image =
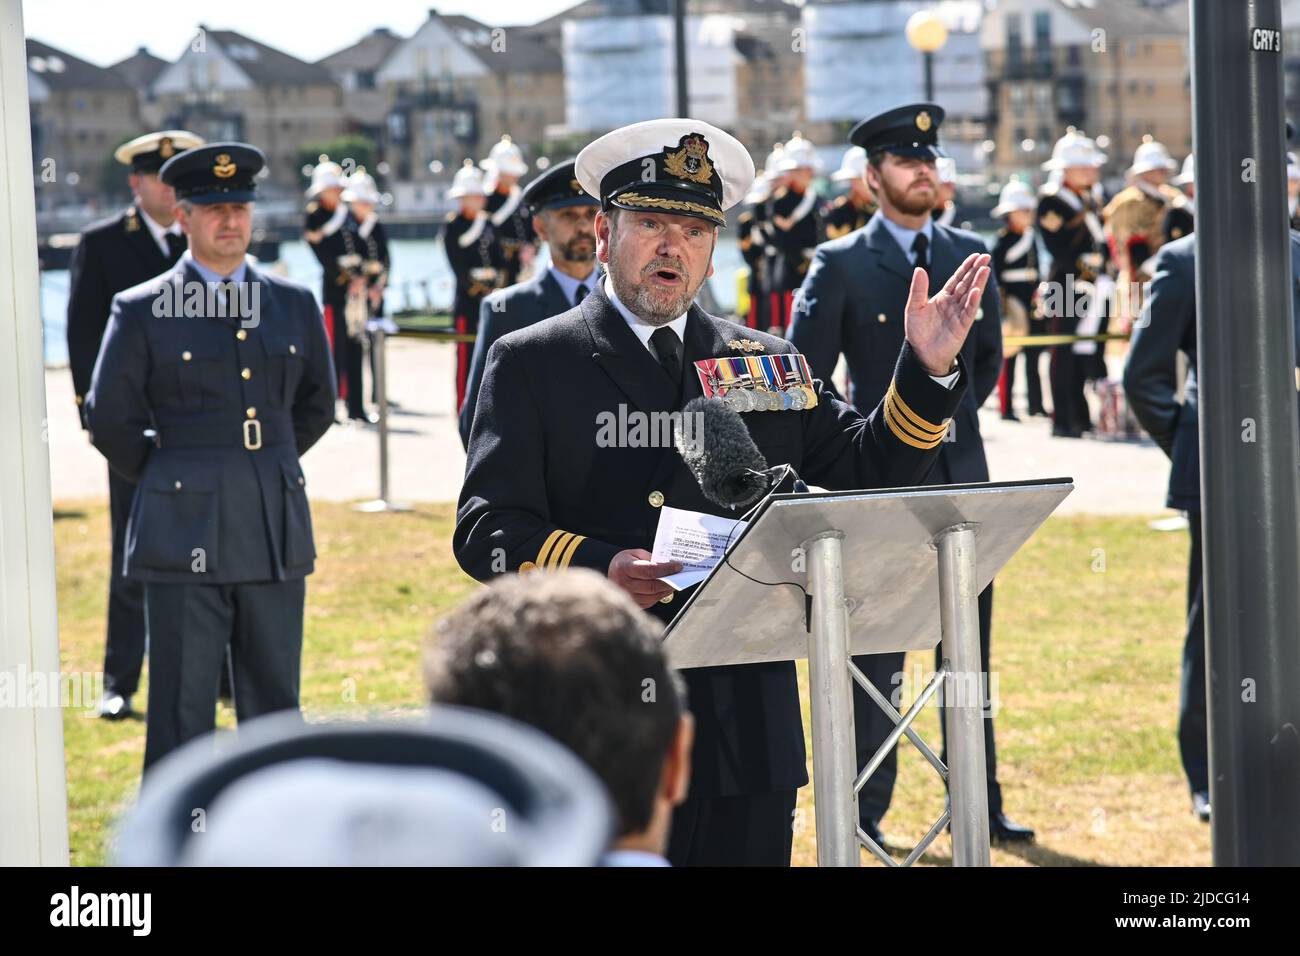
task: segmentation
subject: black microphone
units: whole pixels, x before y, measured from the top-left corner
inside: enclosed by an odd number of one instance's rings
[[[733,508],[749,505],[767,493],[774,484],[768,465],[738,413],[718,399],[699,397],[688,403],[674,425],[674,442],[679,453],[699,484],[704,495],[711,502],[722,507]],[[783,471],[783,467],[770,471]]]

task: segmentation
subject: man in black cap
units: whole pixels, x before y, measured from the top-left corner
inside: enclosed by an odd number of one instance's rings
[[[551,263],[546,272],[491,294],[480,305],[478,329],[468,376],[465,399],[459,415],[459,426],[463,444],[467,447],[488,351],[499,337],[565,311],[580,303],[599,281],[594,224],[599,202],[584,191],[576,179],[573,159],[554,165],[524,189],[522,200],[533,214],[532,227],[538,237],[549,244]]]
[[[892,362],[906,339],[905,312],[914,275],[918,269],[937,278],[950,274],[967,256],[986,252],[984,242],[973,233],[940,224],[931,215],[940,188],[936,160],[943,156],[937,140],[945,112],[933,103],[918,103],[892,109],[859,123],[850,134],[851,143],[867,150],[865,177],[880,206],[864,229],[819,246],[803,285],[789,341],[807,357],[814,373],[829,381],[842,353],[847,360],[855,407],[871,409],[888,393],[893,376]],[[995,281],[988,282],[972,332],[965,340],[961,350],[972,377],[927,483],[946,484],[988,481],[989,477],[977,412],[996,386],[1002,363],[999,299]],[[878,823],[889,806],[896,774],[896,754],[892,750],[862,791],[859,807],[861,827],[880,844]],[[854,685],[858,766],[864,766],[895,726],[874,702]],[[991,721],[985,735],[991,835],[1001,839],[1030,839],[1033,832],[1008,822],[1002,813]],[[881,690],[897,688],[904,668],[903,653],[856,657],[855,661]],[[993,585],[980,594],[979,609],[983,671],[988,671]]]
[[[677,563],[652,561],[651,549],[663,505],[721,516],[727,510],[709,501],[675,448],[658,438],[652,422],[679,414],[689,401],[725,387],[728,402],[749,409],[742,417],[768,461],[791,463],[808,482],[839,489],[916,484],[930,471],[969,372],[959,354],[989,276],[987,255],[970,255],[932,299],[925,273],[917,273],[907,311],[907,342],[897,350],[893,389],[868,418],[826,394],[785,340],[707,315],[693,301],[709,273],[723,213],[742,200],[753,180],[753,160],[736,138],[708,124],[688,119],[659,119],[615,130],[587,146],[576,159],[577,180],[603,203],[596,219],[597,252],[606,276],[575,309],[499,338],[489,351],[472,429],[453,545],[459,564],[479,581],[512,572],[587,567],[602,573],[663,622],[682,606],[663,577],[681,570]],[[785,663],[693,669],[684,673],[696,723],[690,797],[675,811],[667,856],[675,864],[789,864],[797,788],[808,782],[795,667]]]
[[[186,130],[167,130],[145,134],[122,145],[114,153],[115,159],[130,168],[129,182],[135,200],[123,213],[85,228],[72,257],[67,318],[68,353],[79,415],[85,428],[83,408],[114,294],[156,276],[175,264],[186,247],[185,237],[173,216],[175,198],[171,187],[161,182],[157,173],[165,162],[185,149],[201,145],[204,140]],[[121,575],[126,523],[136,487],[110,467],[108,472],[112,550],[104,672],[104,694],[97,708],[101,717],[118,720],[132,714],[131,700],[138,688],[144,658],[145,628],[142,585]]]
[[[236,716],[242,721],[267,712],[297,708],[306,574],[312,572],[315,551],[300,456],[322,436],[333,420],[335,393],[330,351],[319,308],[309,290],[247,263],[256,175],[265,163],[261,151],[243,143],[219,143],[191,150],[168,161],[159,175],[177,193],[176,213],[191,248],[169,272],[116,296],[85,406],[93,441],[114,469],[141,486],[131,511],[122,570],[130,579],[144,583],[150,664],[145,770],[173,748],[213,728],[220,668],[231,648]]]

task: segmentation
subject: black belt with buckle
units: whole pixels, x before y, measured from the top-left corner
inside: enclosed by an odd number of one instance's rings
[[[294,444],[295,438],[291,421],[287,419],[247,419],[238,424],[205,424],[164,426],[159,429],[156,441],[158,447],[163,448],[242,447],[252,452],[271,445]]]

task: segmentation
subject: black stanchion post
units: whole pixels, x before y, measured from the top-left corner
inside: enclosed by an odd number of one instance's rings
[[[1284,150],[1282,27],[1279,0],[1191,0],[1191,43],[1197,192],[1196,229],[1199,394],[1213,855],[1215,865],[1300,865],[1300,621],[1300,456]]]

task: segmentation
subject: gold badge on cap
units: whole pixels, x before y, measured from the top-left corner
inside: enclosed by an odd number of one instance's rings
[[[236,172],[237,168],[236,164],[232,162],[229,154],[222,153],[216,157],[213,169],[213,173],[217,178],[224,179],[231,178]]]
[[[928,111],[922,110],[917,115],[915,121],[916,127],[922,132],[926,132],[932,127],[933,123],[932,118]]]
[[[159,154],[161,158],[166,159],[171,157],[175,154],[175,150],[171,137],[163,137],[160,142],[158,149]]]
[[[680,140],[680,149],[665,154],[664,166],[669,175],[707,185],[712,181],[713,169],[708,159],[708,142],[699,134],[691,134]]]

